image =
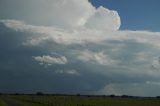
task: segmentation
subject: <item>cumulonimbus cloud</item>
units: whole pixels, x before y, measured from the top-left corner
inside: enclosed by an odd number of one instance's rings
[[[20,18],[22,21],[12,18],[0,20],[0,22],[7,30],[12,29],[14,34],[21,35],[21,33],[26,33],[22,36],[25,36],[21,43],[22,47],[33,50],[34,49],[40,49],[41,53],[50,54],[53,52],[59,53],[58,56],[47,55],[37,54],[31,56],[33,60],[41,64],[52,66],[49,68],[56,66],[56,68],[53,72],[57,74],[63,74],[83,76],[84,70],[90,74],[96,71],[98,79],[100,78],[99,74],[100,75],[110,79],[118,82],[120,78],[125,82],[131,82],[135,81],[144,82],[147,80],[159,79],[160,72],[159,69],[159,63],[158,59],[160,43],[160,32],[143,31],[119,30],[121,24],[120,17],[117,11],[112,10],[102,7],[95,8],[88,0],[23,0],[24,4],[18,4],[19,0],[13,0],[18,2],[14,3],[12,7],[8,8],[10,11],[10,13],[19,13],[13,8],[18,7],[16,8],[24,7],[21,11],[28,15]],[[109,88],[111,92],[116,91],[112,93],[121,93],[122,88],[127,89],[126,86],[130,85],[131,87],[135,84],[112,84],[113,82],[109,82],[112,83],[108,85],[106,83],[100,91],[105,94],[105,90]],[[29,6],[33,11],[27,11]],[[13,2],[13,1],[12,0],[8,2]],[[121,76],[119,79],[117,77]],[[71,69],[73,70],[66,70]]]

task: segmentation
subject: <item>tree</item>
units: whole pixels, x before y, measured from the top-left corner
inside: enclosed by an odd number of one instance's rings
[[[45,94],[41,92],[37,92],[36,94],[37,96],[41,96]]]
[[[111,97],[115,97],[115,95],[113,94],[111,95],[109,96]]]

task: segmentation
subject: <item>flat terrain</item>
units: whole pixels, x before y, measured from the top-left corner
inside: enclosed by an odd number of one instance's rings
[[[117,97],[99,96],[65,96],[61,95],[57,96],[51,95],[53,96],[49,95],[48,96],[46,95],[41,96],[33,95],[2,95],[4,96],[0,96],[0,106],[160,106],[160,99],[158,98],[148,98],[130,97]]]

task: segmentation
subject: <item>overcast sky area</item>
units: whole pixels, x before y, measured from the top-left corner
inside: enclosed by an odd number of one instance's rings
[[[160,96],[160,34],[160,20],[159,8],[160,0],[89,0],[91,1],[85,0],[0,0],[0,92],[9,93],[33,93],[40,91],[46,93],[79,94],[111,95],[110,94],[120,95],[145,96]]]

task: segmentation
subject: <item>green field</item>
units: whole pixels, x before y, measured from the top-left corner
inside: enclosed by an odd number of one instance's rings
[[[5,95],[1,96],[0,97],[0,106],[160,106],[160,99],[156,98],[141,98],[121,97],[116,97],[98,96],[49,96],[51,95],[45,96],[27,95]]]
[[[0,106],[7,106],[7,105],[2,99],[1,97],[0,99]]]

